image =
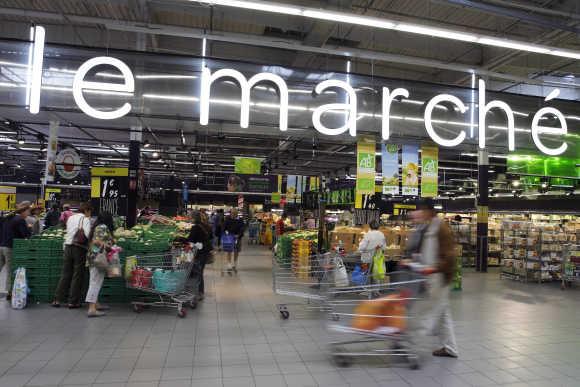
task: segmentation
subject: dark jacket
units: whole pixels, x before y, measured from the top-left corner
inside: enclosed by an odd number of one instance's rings
[[[61,215],[60,211],[56,210],[51,210],[49,211],[48,211],[45,217],[44,228],[45,229],[56,226],[59,224],[59,220]]]
[[[225,220],[224,222],[223,231],[238,237],[239,238],[243,237],[244,229],[244,222],[240,219],[234,219],[228,216]]]
[[[204,247],[198,251],[198,257],[203,258],[207,257],[211,251],[213,247],[211,242],[212,238],[211,231],[209,227],[205,227],[202,225],[196,224],[191,227],[188,239],[188,241],[192,243],[201,243]]]
[[[12,248],[14,239],[24,239],[29,238],[31,234],[30,230],[27,225],[25,219],[19,215],[14,215],[9,217],[3,222],[2,227],[0,241],[0,246]]]

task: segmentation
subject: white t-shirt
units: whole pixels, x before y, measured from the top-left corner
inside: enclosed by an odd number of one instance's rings
[[[87,217],[83,214],[78,213],[73,215],[68,218],[66,225],[66,234],[64,244],[67,245],[72,245],[73,243],[74,237],[79,228],[82,228],[86,237],[89,238],[90,233],[91,229],[91,222],[90,217]]]
[[[365,235],[359,245],[359,249],[358,249],[361,254],[361,259],[363,263],[370,263],[377,247],[383,248],[386,247],[386,240],[384,235],[381,231],[375,230],[369,230]]]

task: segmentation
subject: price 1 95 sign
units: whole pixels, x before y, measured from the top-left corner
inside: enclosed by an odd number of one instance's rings
[[[91,196],[94,209],[98,213],[107,212],[115,216],[127,216],[127,210],[128,174],[128,168],[117,168],[95,167],[91,171],[92,176],[91,183]]]

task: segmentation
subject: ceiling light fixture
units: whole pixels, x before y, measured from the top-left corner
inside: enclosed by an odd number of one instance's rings
[[[151,145],[149,141],[147,140],[146,139],[143,145],[144,148],[149,148]]]
[[[152,156],[153,158],[157,158],[159,157],[159,153],[156,151],[154,152],[153,152]]]
[[[519,187],[520,185],[520,181],[518,180],[514,180],[512,183],[513,186],[515,187]]]
[[[284,4],[262,1],[236,0],[190,0],[198,3],[247,9],[258,11],[305,17],[315,19],[377,28],[404,32],[446,39],[466,42],[515,50],[576,59],[580,59],[580,52],[509,39],[503,39],[491,36],[431,26],[400,22],[400,21],[342,12],[330,11],[307,7],[293,6]]]

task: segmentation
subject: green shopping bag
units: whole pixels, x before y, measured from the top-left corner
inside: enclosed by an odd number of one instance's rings
[[[385,258],[384,253],[382,249],[378,249],[373,256],[372,264],[372,276],[373,280],[377,281],[381,281],[385,279],[386,270],[385,269]]]

